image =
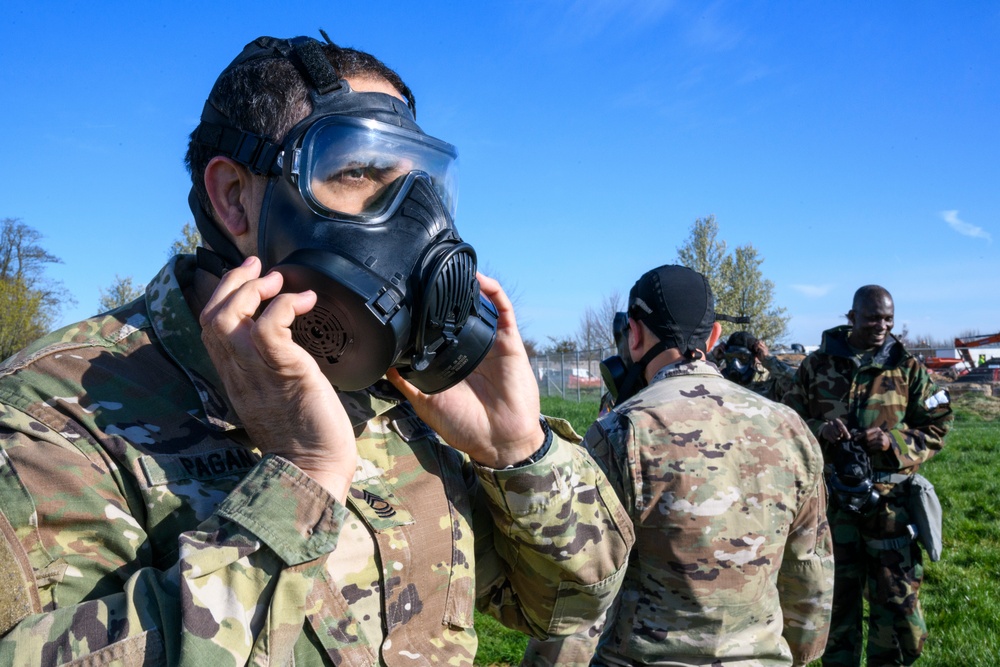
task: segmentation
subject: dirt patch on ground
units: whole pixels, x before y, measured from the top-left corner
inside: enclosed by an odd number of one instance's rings
[[[987,395],[976,391],[967,391],[951,395],[953,408],[959,416],[965,414],[986,421],[992,421],[1000,419],[1000,397]]]

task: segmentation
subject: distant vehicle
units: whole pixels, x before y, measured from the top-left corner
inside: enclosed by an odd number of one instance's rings
[[[553,386],[567,389],[590,388],[596,388],[601,386],[601,378],[593,374],[587,368],[566,368],[562,370],[552,370],[545,373],[545,380]]]

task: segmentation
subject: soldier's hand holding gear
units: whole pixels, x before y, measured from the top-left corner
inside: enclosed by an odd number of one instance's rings
[[[751,351],[757,360],[762,360],[769,356],[769,350],[767,346],[763,341],[758,339],[750,348]]]
[[[827,442],[833,443],[852,438],[852,434],[840,418],[826,422],[819,432],[820,437]]]
[[[857,438],[863,445],[867,451],[872,453],[882,451],[888,451],[892,443],[892,439],[888,432],[878,427],[873,427],[857,434]]]

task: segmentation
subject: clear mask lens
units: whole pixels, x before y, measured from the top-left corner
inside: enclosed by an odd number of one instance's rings
[[[752,353],[745,348],[731,348],[726,350],[725,355],[726,364],[732,366],[742,369],[746,368],[752,361]]]
[[[369,222],[381,221],[394,207],[402,179],[411,172],[425,172],[450,215],[455,218],[457,199],[457,152],[453,146],[429,136],[373,120],[342,116],[327,116],[316,121],[303,138],[300,160],[299,189],[303,196],[315,210],[333,217]]]

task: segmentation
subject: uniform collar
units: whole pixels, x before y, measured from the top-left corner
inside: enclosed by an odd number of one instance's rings
[[[847,341],[852,327],[846,324],[824,331],[819,352],[832,356],[855,359],[856,354]],[[910,356],[902,344],[894,334],[889,333],[884,344],[874,351],[869,365],[878,368],[890,368],[898,366],[904,359]]]
[[[702,359],[694,360],[690,360],[682,358],[666,365],[659,369],[652,379],[651,384],[666,378],[685,375],[709,375],[722,377],[720,372],[715,364]]]

